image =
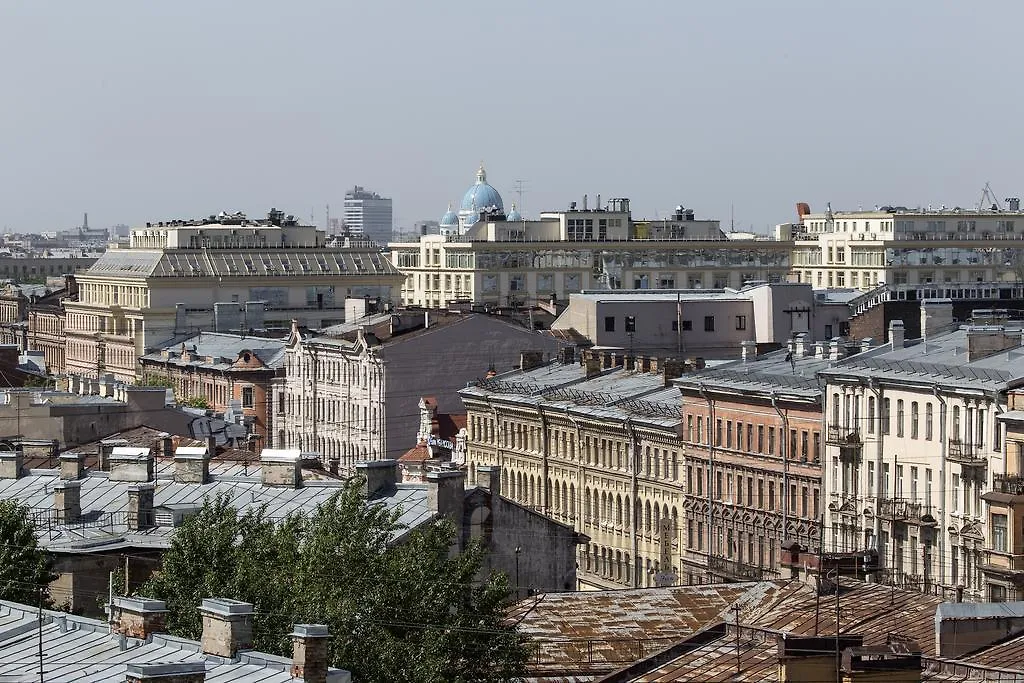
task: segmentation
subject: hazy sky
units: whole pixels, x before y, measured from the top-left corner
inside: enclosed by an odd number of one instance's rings
[[[223,209],[262,214],[271,206],[323,223],[325,203],[339,216],[345,189],[358,183],[394,198],[396,223],[438,218],[470,185],[481,158],[508,208],[518,179],[526,181],[525,213],[566,206],[583,195],[630,196],[635,216],[655,216],[681,203],[728,225],[731,203],[739,226],[764,227],[793,219],[795,201],[809,201],[813,209],[870,207],[878,203],[974,205],[986,180],[1000,197],[1024,194],[1020,166],[1024,105],[1021,74],[1024,3],[1016,1],[688,1],[641,2],[522,0],[518,2],[283,0],[141,2],[137,0],[1,0],[0,16],[0,227],[38,231],[78,226],[83,210],[97,226],[206,215]]]

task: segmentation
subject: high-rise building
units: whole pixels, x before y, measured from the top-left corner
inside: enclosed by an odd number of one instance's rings
[[[390,241],[392,237],[393,215],[392,200],[381,196],[360,186],[354,186],[352,190],[346,192],[344,203],[344,220],[349,233],[357,235],[363,235],[383,245]]]

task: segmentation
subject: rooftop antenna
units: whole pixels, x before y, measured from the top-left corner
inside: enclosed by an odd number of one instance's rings
[[[517,205],[522,215],[523,210],[523,197],[526,192],[526,185],[528,181],[521,179],[514,180],[515,188],[515,192],[517,196]]]
[[[994,210],[1002,210],[1002,206],[996,195],[990,186],[990,182],[986,182],[983,189],[981,197],[977,206],[977,211],[983,211],[990,207]]]
[[[730,207],[730,232],[735,232],[734,211],[734,206],[731,202]]]
[[[326,206],[326,220],[325,231],[329,234],[331,230],[330,219],[330,207],[328,202],[325,206]]]

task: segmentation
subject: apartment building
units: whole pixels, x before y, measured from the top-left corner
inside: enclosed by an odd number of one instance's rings
[[[381,325],[369,332],[359,328],[349,336],[308,335],[294,326],[285,349],[285,376],[274,381],[273,395],[275,443],[324,454],[325,458],[338,460],[342,470],[349,471],[357,461],[397,458],[416,445],[420,419],[419,398],[429,395],[436,399],[436,409],[442,412],[461,412],[458,390],[490,373],[505,371],[519,365],[524,350],[543,360],[557,354],[558,343],[552,338],[499,318],[480,314],[438,316],[431,312],[423,316],[424,325],[389,337]]]
[[[684,375],[673,383],[682,392],[683,442],[685,473],[681,485],[685,495],[679,531],[683,535],[680,579],[685,583],[782,578],[790,576],[790,568],[784,562],[783,546],[813,555],[820,550],[822,424],[821,419],[822,393],[815,374],[846,352],[839,342],[810,344],[802,335],[786,349],[758,356],[754,342],[745,342],[745,359]]]
[[[848,333],[849,307],[842,301],[836,302],[821,293],[815,293],[809,284],[783,283],[753,283],[738,289],[676,290],[591,290],[569,295],[569,303],[550,327],[556,331],[571,331],[596,346],[620,348],[647,355],[697,355],[707,358],[738,357],[745,343],[752,341],[761,352],[780,348],[797,335],[802,333],[807,341],[826,340]]]
[[[35,351],[42,352],[47,372],[52,375],[64,374],[65,368],[65,340],[64,331],[65,319],[63,301],[77,297],[77,282],[74,276],[69,275],[64,278],[64,287],[52,288],[41,285],[7,285],[0,295],[0,343],[16,345],[20,351]]]
[[[1007,547],[1005,538],[996,543],[994,521],[999,509],[987,512],[983,501],[1004,489],[1012,492],[1017,463],[1009,463],[1001,414],[1007,413],[1007,391],[1024,382],[1024,363],[1019,325],[999,324],[956,326],[952,318],[952,303],[947,300],[922,301],[921,340],[905,340],[903,321],[890,322],[888,344],[836,363],[819,373],[825,386],[827,548],[836,550],[877,549],[886,581],[916,590],[972,600],[1006,596],[1003,591],[987,589],[986,563],[998,565],[996,548]],[[1006,579],[996,582],[1006,590]]]
[[[1005,209],[995,204],[989,209],[880,207],[870,211],[831,211],[812,214],[807,204],[798,204],[799,223],[778,226],[777,237],[793,240],[792,266],[793,280],[812,283],[816,288],[849,287],[868,290],[883,284],[899,286],[925,284],[942,285],[970,283],[972,287],[1024,282],[1024,215],[1017,201],[1010,201]]]
[[[266,219],[251,219],[242,214],[221,214],[198,220],[151,223],[131,231],[129,249],[109,249],[89,270],[79,276],[79,300],[66,302],[67,371],[91,378],[106,372],[125,382],[138,378],[138,358],[164,345],[190,337],[202,329],[214,329],[214,302],[235,303],[242,327],[280,328],[285,335],[293,318],[305,327],[320,328],[345,321],[345,299],[369,299],[386,305],[404,278],[372,244],[352,241],[328,248],[323,230],[301,225],[294,218],[272,209]]]
[[[384,197],[374,192],[357,185],[350,190],[346,192],[344,199],[344,221],[345,229],[352,235],[363,236],[380,244],[385,244],[392,239],[393,221],[392,199]]]

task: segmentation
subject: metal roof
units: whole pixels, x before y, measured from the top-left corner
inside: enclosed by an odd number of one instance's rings
[[[237,662],[203,654],[199,642],[157,634],[149,641],[121,637],[110,632],[109,625],[101,621],[45,610],[40,628],[36,608],[0,600],[0,681],[35,681],[39,675],[39,640],[43,643],[43,669],[46,681],[85,683],[124,683],[129,665],[161,663],[201,662],[205,664],[206,680],[212,683],[293,683],[290,659],[253,651],[240,652]],[[350,672],[332,668],[327,679],[335,683],[344,683],[351,680]]]
[[[293,513],[311,510],[342,490],[346,483],[336,479],[305,480],[300,488],[263,486],[261,479],[261,470],[245,464],[219,464],[215,461],[210,464],[210,481],[205,484],[176,483],[170,478],[174,466],[166,461],[158,472],[154,495],[155,527],[140,531],[129,531],[127,524],[128,489],[139,482],[111,481],[106,472],[90,472],[80,480],[81,517],[77,523],[60,524],[55,521],[53,488],[61,481],[58,470],[31,470],[29,474],[18,479],[0,479],[0,500],[15,500],[30,507],[42,547],[54,552],[92,552],[124,547],[168,548],[176,531],[169,511],[198,509],[206,499],[224,495],[242,512],[266,505],[266,515],[272,519],[282,519]],[[432,519],[427,502],[427,485],[400,484],[385,495],[374,496],[370,502],[401,510],[399,524],[411,529]],[[398,541],[406,532],[398,529],[393,538]]]
[[[163,350],[143,355],[142,360],[186,367],[200,367],[225,370],[232,369],[235,362],[243,352],[251,352],[269,369],[278,369],[284,366],[286,339],[208,332],[204,332],[185,340],[166,345]],[[180,352],[183,347],[198,357],[188,362],[182,358]],[[168,352],[168,358],[163,357],[164,351]]]

